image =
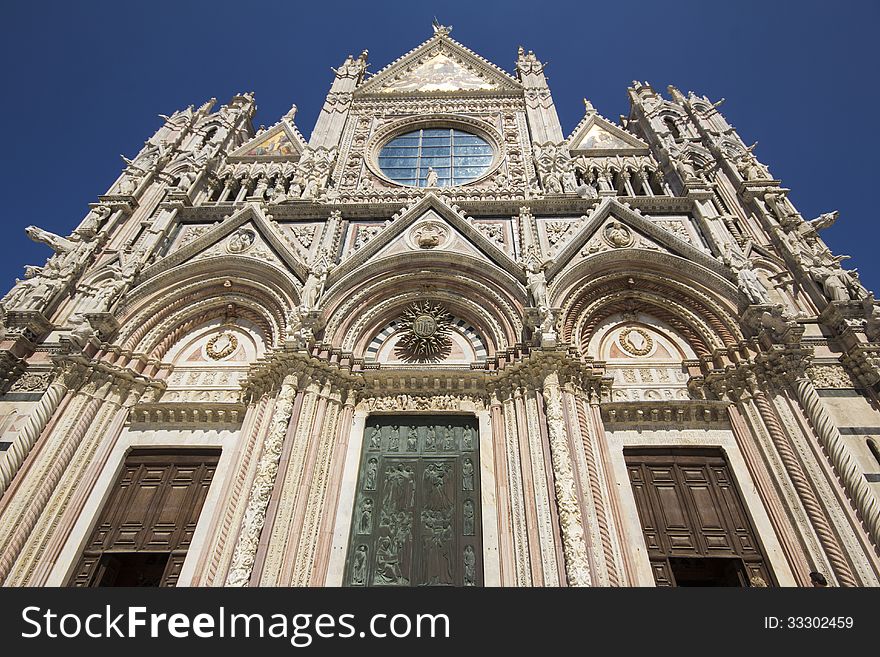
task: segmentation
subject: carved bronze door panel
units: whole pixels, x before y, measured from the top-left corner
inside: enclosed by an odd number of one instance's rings
[[[475,418],[460,416],[373,416],[366,423],[344,583],[351,586],[416,586],[421,585],[482,586],[482,566],[478,431]]]
[[[662,450],[650,449],[625,450],[625,457],[654,576],[658,586],[754,586],[775,584],[760,543],[723,453],[716,449],[691,448]]]

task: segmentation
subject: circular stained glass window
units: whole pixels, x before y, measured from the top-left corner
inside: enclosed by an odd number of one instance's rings
[[[426,128],[402,134],[392,139],[381,149],[378,159],[379,167],[388,178],[400,184],[421,187],[435,186],[444,187],[466,184],[480,177],[490,168],[493,160],[493,148],[487,141],[476,135],[454,128]]]

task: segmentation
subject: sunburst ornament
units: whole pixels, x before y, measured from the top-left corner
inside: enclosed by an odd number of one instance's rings
[[[413,303],[403,313],[400,320],[400,329],[402,333],[397,345],[398,355],[409,361],[439,361],[447,356],[451,348],[451,341],[450,337],[452,318],[442,304],[426,300]]]

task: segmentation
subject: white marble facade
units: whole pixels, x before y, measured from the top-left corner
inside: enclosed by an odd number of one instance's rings
[[[821,572],[833,586],[877,586],[880,527],[880,305],[819,237],[837,213],[804,219],[781,186],[708,98],[670,88],[667,97],[638,81],[629,88],[630,116],[616,124],[586,102],[584,119],[565,136],[538,57],[521,49],[512,75],[462,46],[440,25],[429,39],[369,77],[365,74],[367,53],[343,61],[308,141],[297,127],[295,106],[271,128],[254,132],[255,99],[246,93],[173,112],[66,237],[30,226],[27,235],[54,251],[45,265],[30,267],[2,300],[0,360],[0,582],[7,586],[66,585],[129,450],[216,447],[222,454],[177,585],[342,585],[365,423],[373,415],[450,413],[474,417],[479,428],[483,583],[495,586],[651,586],[654,582],[623,455],[630,448],[712,447],[725,455],[778,585],[810,586],[810,572]]]

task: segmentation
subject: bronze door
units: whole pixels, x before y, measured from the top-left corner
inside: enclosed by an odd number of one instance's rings
[[[219,459],[219,450],[180,450],[172,451],[136,450],[129,453],[122,470],[104,507],[70,582],[72,586],[98,587],[103,586],[175,586]]]
[[[760,543],[727,462],[719,449],[664,449],[625,449],[625,457],[654,576],[658,586],[758,586],[775,584]]]
[[[479,435],[475,418],[460,416],[373,416],[367,422],[354,506],[350,540],[344,583],[350,586],[416,586],[421,585],[482,586],[481,515],[479,469]]]

